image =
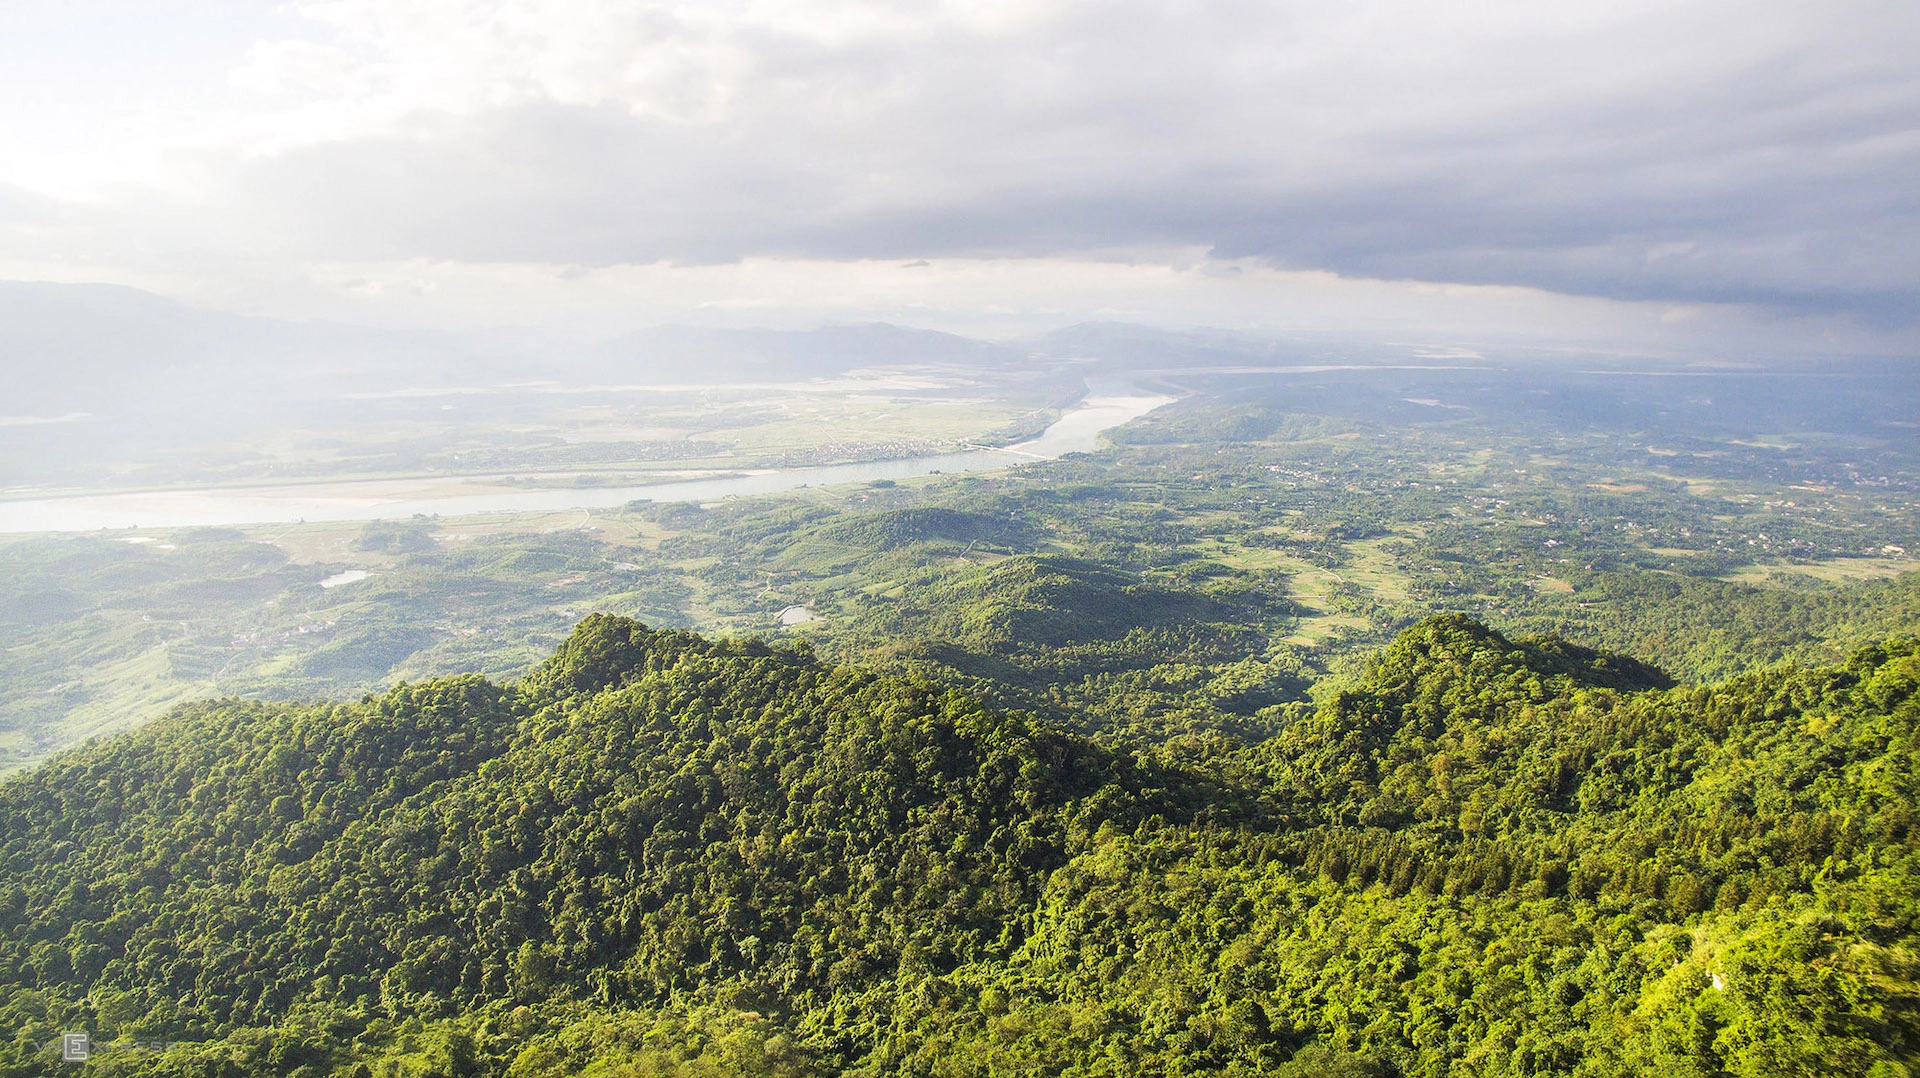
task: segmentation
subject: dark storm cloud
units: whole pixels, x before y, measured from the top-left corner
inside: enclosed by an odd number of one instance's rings
[[[225,193],[246,228],[268,220],[306,256],[588,263],[726,261],[751,256],[919,258],[958,255],[1026,256],[1174,245],[1353,275],[1521,285],[1609,297],[1731,301],[1913,321],[1920,307],[1920,10],[1904,4],[1466,5],[1358,4],[1335,13],[1302,5],[1140,3],[1042,6],[998,24],[946,23],[905,8],[885,30],[826,37],[736,20],[684,24],[662,14],[634,25],[636,51],[685,40],[729,58],[682,71],[680,83],[592,94],[548,94],[466,111],[421,109],[395,132],[332,141],[255,160],[229,175]]]

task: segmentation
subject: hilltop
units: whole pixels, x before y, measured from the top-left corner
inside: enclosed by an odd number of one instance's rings
[[[589,617],[550,659],[510,685],[470,676],[429,680],[337,705],[212,701],[62,755],[0,787],[0,1015],[14,1032],[0,1075],[62,1073],[46,1042],[75,1027],[118,1042],[94,1066],[122,1074],[1440,1074],[1903,1074],[1920,1049],[1915,943],[1920,645],[1892,639],[1829,667],[1774,667],[1716,686],[1675,686],[1657,669],[1551,638],[1511,639],[1457,614],[1418,622],[1320,706],[1287,709],[1273,737],[1104,744],[929,679],[826,664],[809,651]],[[1040,587],[1129,588],[1071,565],[1016,561],[997,569]]]

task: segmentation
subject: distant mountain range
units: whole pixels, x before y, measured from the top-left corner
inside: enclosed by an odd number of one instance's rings
[[[365,394],[551,382],[579,385],[749,383],[827,378],[865,367],[941,365],[1004,371],[1027,361],[1028,352],[947,334],[888,325],[837,326],[805,331],[660,327],[586,343],[539,331],[437,332],[283,320],[206,311],[139,290],[116,286],[0,282],[0,369],[8,379],[0,410],[0,485],[49,474],[44,465],[82,460],[125,460],[271,437],[278,429],[347,430],[373,414]]]
[[[76,412],[143,413],[302,401],[349,386],[358,389],[485,384],[538,379],[578,382],[751,382],[826,377],[865,367],[935,365],[1007,370],[1039,360],[1088,363],[1091,373],[1227,364],[1404,359],[1407,348],[1364,348],[1338,340],[1282,341],[1220,331],[1172,331],[1115,323],[1085,323],[1008,345],[884,323],[788,330],[661,326],[585,342],[535,330],[449,332],[385,329],[326,322],[300,322],[203,310],[147,292],[115,285],[0,282],[0,365],[8,376],[6,416],[52,418]]]
[[[119,286],[0,282],[0,359],[10,376],[9,413],[52,415],[130,401],[190,403],[204,392],[298,398],[354,378],[371,389],[413,384],[452,385],[520,378],[698,381],[754,381],[770,378],[819,377],[867,366],[903,364],[1005,365],[1025,357],[1023,352],[947,334],[887,325],[841,326],[805,331],[671,327],[648,329],[581,346],[544,333],[455,333],[383,329],[324,322],[298,322],[201,310],[153,294]]]

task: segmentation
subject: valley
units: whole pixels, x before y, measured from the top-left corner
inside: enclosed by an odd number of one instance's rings
[[[0,36],[0,1077],[4,1078],[1920,1078],[1920,41],[1916,4],[1421,4],[382,1],[238,3],[21,0]]]
[[[1634,654],[1687,678],[1719,677],[1784,658],[1832,660],[1854,644],[1912,624],[1920,454],[1899,421],[1913,389],[1898,378],[1873,384],[1881,421],[1821,405],[1820,391],[1856,398],[1874,372],[1809,380],[1812,429],[1786,428],[1770,390],[1777,377],[1723,374],[1722,430],[1668,438],[1669,379],[1542,371],[1347,368],[1156,377],[1184,399],[1107,432],[1100,451],[976,474],[909,474],[692,502],[644,502],[542,511],[35,535],[0,538],[0,564],[25,586],[0,604],[0,750],[15,768],[90,735],[130,726],[181,700],[228,695],[297,699],[360,694],[399,681],[467,671],[512,678],[596,609],[709,632],[804,637],[826,654],[971,677],[1013,661],[1048,669],[1016,703],[1059,715],[1093,706],[1086,679],[1179,666],[1187,695],[1231,671],[1260,685],[1247,699],[1283,703],[1427,613],[1461,609],[1511,632],[1551,631]],[[1019,656],[957,645],[975,584],[1010,557],[1094,564],[1124,588],[1156,588],[1217,610],[1213,623],[1168,629],[1178,639],[1033,640]],[[1250,712],[1207,712],[1200,724],[1255,722]],[[912,649],[925,634],[941,636],[944,659]],[[779,613],[803,605],[816,619],[782,627]],[[1481,401],[1449,410],[1406,401],[1412,398]],[[937,632],[930,602],[959,604]],[[1066,591],[1044,603],[1105,602]]]

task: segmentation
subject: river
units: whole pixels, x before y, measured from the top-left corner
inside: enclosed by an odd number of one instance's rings
[[[805,487],[913,478],[927,475],[990,471],[1097,448],[1099,435],[1177,399],[1128,387],[1098,388],[1034,439],[1000,449],[981,448],[934,456],[811,467],[759,470],[718,477],[617,487],[491,491],[466,495],[423,493],[423,481],[444,487],[446,479],[345,481],[274,487],[118,492],[0,501],[0,533],[48,532],[407,518],[417,514],[450,517],[503,512],[541,512],[618,507],[637,500],[669,502],[712,501],[732,496],[760,495]]]

